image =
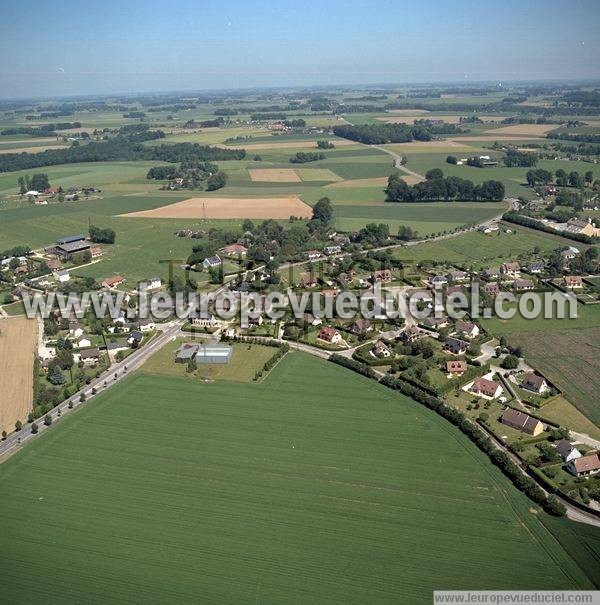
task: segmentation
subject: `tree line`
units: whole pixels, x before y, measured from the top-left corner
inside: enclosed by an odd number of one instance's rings
[[[0,154],[0,172],[7,172],[62,164],[109,161],[154,160],[170,162],[235,160],[244,159],[246,150],[240,149],[231,150],[192,143],[163,144],[155,147],[147,147],[122,137],[117,137],[108,141],[98,142],[90,142],[89,144],[62,149],[53,149],[34,154],[22,153]]]
[[[505,187],[500,181],[492,180],[486,181],[476,186],[472,181],[453,176],[444,178],[442,171],[438,169],[435,175],[428,173],[431,178],[410,187],[398,174],[393,174],[388,178],[387,195],[387,201],[396,202],[442,201],[503,201],[505,193]]]
[[[455,124],[447,124],[437,125],[428,120],[419,120],[412,125],[402,124],[387,124],[337,125],[332,129],[337,136],[366,144],[378,144],[410,142],[414,140],[425,141],[430,141],[434,135],[449,134],[465,131]]]

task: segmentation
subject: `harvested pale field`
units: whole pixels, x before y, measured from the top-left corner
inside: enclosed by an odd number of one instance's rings
[[[404,116],[382,117],[375,118],[386,123],[394,124],[398,123],[413,124],[418,120],[425,119],[429,119],[442,120],[447,123],[456,124],[460,123],[460,116],[456,115],[439,115],[435,114],[435,116]]]
[[[312,209],[296,196],[272,198],[192,198],[179,202],[150,210],[141,211],[118,215],[124,217],[147,218],[208,219],[269,219],[287,219],[291,216],[306,218],[312,217]]]
[[[6,148],[0,147],[0,154],[21,153],[25,152],[29,153],[33,153],[42,152],[46,150],[51,149],[65,148],[65,145],[53,144],[38,146],[29,146],[31,147],[24,146],[20,147]]]
[[[508,126],[502,127],[495,129],[486,131],[486,134],[503,134],[510,135],[539,136],[544,135],[548,132],[557,128],[559,125],[545,124],[515,124]]]
[[[303,181],[341,181],[344,179],[331,170],[324,168],[299,168],[294,170]]]
[[[394,110],[392,109],[387,112],[398,115],[411,116],[417,116],[430,113],[430,110],[418,109],[398,109]]]
[[[297,173],[292,169],[282,169],[269,168],[265,169],[253,169],[249,170],[251,180],[257,182],[300,182],[301,180]]]
[[[216,146],[228,149],[262,150],[277,149],[301,149],[312,148],[317,149],[316,140],[298,140],[296,141],[272,142],[267,142],[232,145],[216,145]],[[359,143],[344,139],[330,139],[336,147],[355,145],[359,145]]]
[[[22,138],[18,140],[0,140],[0,147],[9,146],[13,146],[23,144],[39,143],[43,144],[58,145],[63,144],[62,141],[58,141],[53,137],[37,137],[35,138]]]
[[[0,430],[12,431],[17,420],[24,422],[32,408],[33,374],[33,366],[37,337],[38,322],[21,316],[0,319],[0,375],[1,379],[0,400]]]
[[[410,142],[386,144],[386,148],[409,150],[412,148],[435,149],[439,148],[458,147],[469,147],[460,143],[459,140],[447,139],[445,140],[419,141],[415,140]],[[462,138],[460,140],[467,140]]]
[[[454,139],[451,141],[458,144],[463,141],[469,142],[504,141],[544,141],[545,139],[534,136],[516,135],[513,136],[505,134],[500,134],[496,135],[490,134],[483,134],[479,135],[470,135]],[[486,131],[492,133],[499,133],[500,129]]]

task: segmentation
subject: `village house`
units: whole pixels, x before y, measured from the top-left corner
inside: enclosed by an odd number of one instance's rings
[[[341,246],[337,245],[329,245],[331,246],[326,246],[324,249],[324,253],[327,255],[341,254]]]
[[[138,323],[138,327],[141,332],[146,333],[144,332],[149,332],[155,329],[155,323],[150,319],[140,319]]]
[[[54,276],[59,283],[65,283],[69,281],[70,281],[70,274],[68,270],[59,270],[54,273]]]
[[[307,256],[308,260],[313,261],[318,259],[321,257],[321,253],[317,250],[310,250],[308,251],[307,252]]]
[[[577,477],[594,475],[600,472],[600,455],[597,453],[592,453],[574,459],[568,462],[566,467],[569,472]]]
[[[302,317],[302,322],[303,322],[310,326],[317,326],[322,324],[322,319],[313,315],[313,314],[309,313],[305,313]]]
[[[486,279],[489,280],[496,279],[500,277],[500,269],[498,268],[488,268],[482,272],[482,276]]]
[[[483,291],[490,296],[495,297],[499,295],[500,291],[500,290],[499,286],[497,282],[491,282],[484,284]]]
[[[526,279],[516,279],[513,283],[514,289],[518,291],[528,291],[534,289],[534,284],[532,280]]]
[[[52,271],[57,271],[61,268],[62,264],[60,260],[57,258],[51,258],[46,261],[46,264],[48,268]]]
[[[143,340],[143,334],[138,330],[131,330],[127,339],[128,344],[133,348],[137,348]]]
[[[575,448],[567,439],[562,439],[555,444],[555,449],[561,456],[565,462],[569,462],[574,459],[582,457],[582,455],[577,448]]]
[[[215,256],[208,257],[203,260],[202,264],[203,268],[207,270],[210,269],[215,268],[221,265],[222,263],[222,259],[217,255],[213,255]]]
[[[77,340],[75,344],[77,348],[87,348],[91,346],[91,340],[86,336],[87,337],[83,337],[78,340]]]
[[[515,276],[519,275],[520,271],[520,264],[517,262],[509,262],[507,263],[503,263],[500,268],[500,272],[504,275],[509,276]]]
[[[82,336],[84,332],[83,328],[78,321],[74,320],[73,320],[69,322],[69,335],[74,338],[78,338]]]
[[[207,311],[198,310],[190,313],[191,325],[196,327],[207,328],[211,329],[219,326],[220,324],[213,314]]]
[[[370,352],[375,357],[382,358],[386,358],[391,357],[392,353],[386,344],[382,340],[378,340],[373,346]]]
[[[447,327],[449,324],[449,317],[439,317],[429,316],[421,322],[424,327],[433,330],[438,330]]]
[[[116,275],[108,278],[102,281],[101,285],[107,289],[111,289],[116,287],[120,285],[124,282],[124,278],[120,275]]]
[[[233,257],[246,257],[248,250],[244,245],[238,243],[234,243],[223,247],[220,251],[224,256]]]
[[[446,362],[446,371],[450,377],[458,377],[463,375],[467,370],[467,365],[466,361],[462,360],[450,360]]]
[[[470,339],[476,338],[480,332],[479,327],[475,323],[466,321],[457,321],[456,326],[455,333],[467,338]]]
[[[371,281],[374,283],[388,283],[392,281],[392,275],[390,270],[384,269],[385,270],[380,270],[372,272]]]
[[[567,275],[563,277],[563,286],[569,289],[579,289],[583,287],[582,276],[577,276]]]
[[[366,318],[357,319],[351,326],[349,330],[353,333],[357,335],[364,335],[373,330],[373,326],[371,320]]]
[[[95,348],[84,349],[79,352],[80,359],[84,364],[88,365],[92,365],[98,362],[100,358],[100,352],[98,348],[94,347]]]
[[[311,288],[316,287],[318,283],[317,279],[314,274],[305,272],[301,272],[299,276],[299,280],[298,287],[307,288]]]
[[[549,389],[549,385],[543,377],[533,372],[528,372],[524,377],[521,383],[521,388],[525,389],[540,395],[544,394]]]
[[[435,275],[434,277],[430,278],[430,284],[434,286],[447,284],[447,278],[443,275]]]
[[[453,286],[448,286],[446,290],[446,296],[449,297],[453,296],[454,294],[461,293],[465,293],[465,286],[463,285],[451,285]]]
[[[342,336],[338,331],[331,327],[326,326],[322,328],[317,337],[317,339],[330,344],[339,344],[342,340]]]
[[[505,425],[525,433],[536,436],[542,433],[544,429],[543,424],[538,420],[520,411],[509,408],[508,407],[502,414],[500,418],[500,422]]]
[[[448,281],[456,282],[465,281],[469,280],[469,275],[467,272],[460,270],[453,270],[448,273],[447,276]]]
[[[161,288],[162,286],[162,282],[161,278],[157,277],[151,277],[146,280],[147,286],[148,289],[152,290],[156,290]]]
[[[538,274],[542,273],[545,269],[545,263],[542,261],[531,262],[527,267],[527,272],[531,274]]]
[[[405,343],[410,343],[414,342],[424,335],[416,325],[410,325],[405,327],[396,334],[395,339]]]
[[[456,338],[448,337],[443,346],[444,351],[451,354],[456,355],[461,355],[465,353],[468,348],[468,343]]]
[[[482,377],[478,377],[468,389],[472,393],[488,399],[494,399],[500,396],[503,391],[501,384],[495,381]]]

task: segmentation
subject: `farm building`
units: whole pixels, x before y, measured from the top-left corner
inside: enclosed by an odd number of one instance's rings
[[[200,344],[194,359],[199,363],[210,364],[225,364],[229,362],[231,358],[233,350],[231,346],[219,344]]]
[[[536,436],[543,432],[543,424],[538,420],[522,412],[511,408],[507,408],[500,417],[500,422],[517,430]]]
[[[194,358],[198,350],[199,346],[198,344],[185,343],[176,351],[175,362],[178,363],[186,363]]]
[[[85,364],[94,364],[98,362],[100,357],[100,353],[99,348],[95,347],[93,348],[85,349],[79,352],[81,361]]]
[[[390,350],[384,342],[379,339],[374,345],[371,351],[372,355],[376,357],[382,357],[386,358],[391,356],[392,354]]]
[[[494,282],[490,282],[485,284],[483,289],[485,293],[493,297],[495,297],[500,293],[500,289],[498,283]]]
[[[501,273],[505,275],[514,276],[518,275],[520,272],[520,266],[518,262],[509,262],[502,264],[500,269]]]

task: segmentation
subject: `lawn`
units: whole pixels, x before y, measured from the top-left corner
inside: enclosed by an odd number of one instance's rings
[[[482,453],[442,419],[409,400],[347,370],[298,353],[289,354],[262,384],[243,384],[223,380],[207,384],[139,371],[71,416],[0,466],[2,487],[0,554],[4,601],[22,601],[25,589],[28,603],[196,602],[227,603],[430,603],[432,589],[544,589],[591,588],[595,569],[573,551],[576,544],[596,560],[600,532],[588,526],[579,536],[573,524],[563,519],[554,526],[561,542],[545,526],[545,513],[532,514],[532,503],[516,491]],[[31,574],[41,561],[55,563],[40,582],[31,582]]]
[[[144,371],[159,375],[183,377],[196,381],[207,379],[227,380],[245,382],[252,382],[257,371],[261,370],[266,362],[277,352],[277,348],[256,344],[232,343],[233,351],[229,364],[197,364],[197,370],[191,374],[187,372],[187,364],[175,363],[175,351],[185,342],[208,342],[197,338],[182,338],[169,343],[153,355],[145,364]]]
[[[511,227],[512,233],[496,232],[489,234],[474,232],[464,234],[441,241],[421,243],[412,247],[397,250],[395,256],[401,260],[426,261],[445,261],[476,270],[493,266],[509,260],[521,260],[524,265],[533,260],[535,248],[539,248],[540,254],[548,253],[560,246],[566,241],[562,238],[557,239],[523,229]]]

